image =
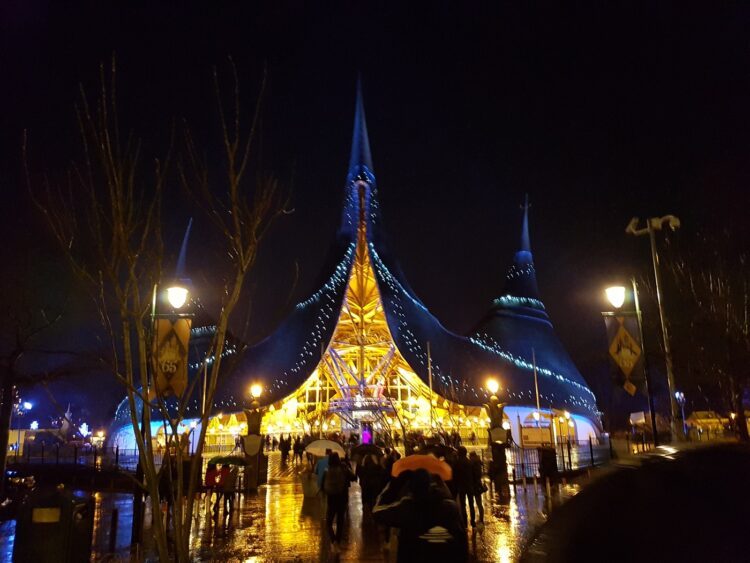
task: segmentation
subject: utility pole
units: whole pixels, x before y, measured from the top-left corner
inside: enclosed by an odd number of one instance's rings
[[[673,366],[668,327],[663,306],[663,293],[659,265],[660,261],[655,238],[655,232],[662,229],[663,225],[667,224],[674,231],[680,227],[680,220],[671,214],[661,217],[647,218],[645,228],[637,229],[640,219],[634,216],[626,228],[626,233],[636,236],[648,235],[650,240],[650,247],[655,279],[655,284],[663,341],[670,406],[670,428],[672,435],[676,437],[680,435],[676,425],[678,417],[678,407],[675,395],[675,386]]]

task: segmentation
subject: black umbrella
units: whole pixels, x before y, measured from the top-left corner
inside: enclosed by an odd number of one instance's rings
[[[368,455],[374,455],[378,457],[382,457],[384,455],[382,449],[377,446],[373,444],[361,444],[351,449],[351,453],[352,459],[356,459],[362,459]]]

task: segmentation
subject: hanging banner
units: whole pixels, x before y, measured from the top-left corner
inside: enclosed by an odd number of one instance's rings
[[[604,316],[609,345],[609,355],[617,369],[616,384],[621,385],[626,392],[633,397],[638,390],[645,391],[644,385],[645,379],[643,354],[639,336],[637,318],[633,316]]]
[[[163,397],[174,395],[180,398],[187,388],[188,378],[188,347],[191,324],[191,319],[181,318],[174,321],[167,319],[156,319],[155,334],[152,353],[153,361],[153,387],[149,393],[149,400],[153,399],[156,393]]]

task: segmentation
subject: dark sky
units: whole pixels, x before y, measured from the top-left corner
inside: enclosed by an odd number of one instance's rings
[[[750,147],[750,7],[684,3],[570,3],[563,9],[525,3],[467,3],[431,2],[404,8],[400,2],[201,3],[200,7],[184,7],[182,3],[76,2],[5,0],[0,8],[0,188],[7,199],[3,229],[10,249],[42,245],[41,222],[32,213],[19,178],[21,131],[29,128],[35,167],[60,171],[76,153],[73,107],[80,84],[95,88],[99,63],[117,55],[120,106],[124,121],[144,138],[146,155],[160,154],[172,120],[185,118],[209,147],[216,139],[216,116],[211,79],[212,65],[225,69],[228,55],[236,62],[248,111],[252,108],[264,64],[269,77],[262,131],[263,166],[277,174],[290,191],[295,212],[278,223],[268,239],[252,283],[255,302],[252,339],[267,334],[280,319],[297,261],[301,275],[293,294],[295,302],[313,291],[337,224],[346,171],[357,73],[362,73],[370,137],[384,216],[394,250],[415,292],[447,327],[461,333],[471,329],[501,290],[503,277],[518,243],[522,194],[531,197],[531,236],[542,296],[564,343],[589,379],[604,349],[601,287],[627,274],[647,274],[648,242],[623,234],[630,217],[673,213],[683,220],[683,233],[715,230],[727,224],[746,237],[748,154]],[[169,214],[167,243],[176,248],[188,215],[195,214],[196,232],[190,258],[195,277],[205,280],[203,291],[211,291],[217,250],[209,248],[206,217],[182,204]]]

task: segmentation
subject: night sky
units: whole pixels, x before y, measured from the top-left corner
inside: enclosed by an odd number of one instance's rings
[[[146,156],[162,155],[172,121],[187,119],[211,156],[219,155],[211,72],[214,65],[226,72],[231,55],[239,72],[246,111],[251,111],[265,65],[269,79],[262,119],[261,164],[288,188],[294,211],[276,224],[265,244],[247,296],[253,299],[251,342],[271,332],[290,305],[314,291],[338,223],[350,143],[356,79],[361,72],[370,137],[382,208],[392,247],[413,289],[447,328],[463,334],[473,328],[499,293],[520,234],[520,205],[526,192],[531,200],[531,237],[541,293],[560,337],[590,383],[602,373],[606,345],[600,311],[605,307],[601,290],[609,282],[649,271],[648,241],[625,236],[624,228],[632,216],[675,214],[683,220],[682,236],[729,227],[737,241],[748,241],[746,224],[750,117],[750,7],[683,3],[655,6],[593,2],[560,9],[526,3],[493,3],[493,9],[436,1],[405,9],[398,2],[248,3],[177,7],[178,3],[46,2],[7,0],[0,7],[0,186],[5,200],[3,267],[13,271],[16,258],[47,260],[54,255],[40,219],[31,209],[21,178],[20,142],[24,127],[30,131],[33,167],[56,176],[77,153],[73,110],[79,85],[96,88],[99,64],[116,53],[121,121],[143,138]],[[175,254],[186,221],[192,213],[197,221],[188,266],[204,295],[220,286],[220,250],[211,245],[207,219],[185,202],[174,177],[170,188],[174,204],[165,206],[166,242]],[[85,340],[88,318],[81,312],[67,317],[67,341]],[[95,381],[109,395],[91,414],[104,420],[120,395],[108,382]],[[299,281],[294,285],[295,262],[299,267]]]

